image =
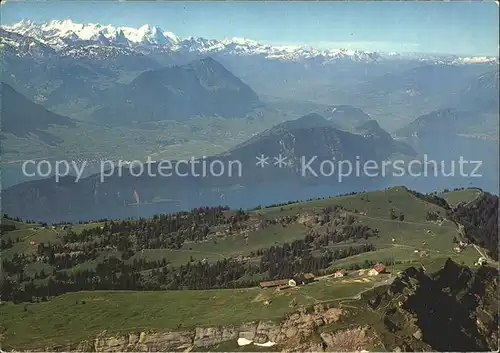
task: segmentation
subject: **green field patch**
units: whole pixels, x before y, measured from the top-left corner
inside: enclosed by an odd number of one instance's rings
[[[223,254],[201,251],[181,249],[146,249],[137,252],[131,259],[139,259],[141,258],[146,259],[149,261],[160,261],[165,258],[170,264],[175,265],[183,265],[192,260],[195,261],[201,261],[205,260],[211,262],[224,259],[225,257]]]
[[[31,276],[35,274],[36,273],[40,273],[43,269],[43,272],[47,275],[52,274],[53,268],[51,265],[44,262],[35,262],[27,264],[24,270],[27,275]]]
[[[88,222],[90,223],[79,224],[75,224],[71,225],[71,230],[76,233],[79,233],[85,229],[90,229],[104,226],[105,223],[103,222]]]
[[[295,214],[299,211],[314,210],[320,210],[325,207],[339,205],[351,212],[359,213],[365,213],[370,217],[390,219],[390,210],[394,210],[397,215],[404,214],[405,218],[404,221],[421,222],[426,219],[427,212],[439,212],[444,216],[446,211],[441,207],[423,200],[415,196],[401,186],[389,188],[385,190],[370,192],[365,192],[353,195],[334,197],[282,206],[278,206],[258,211],[267,214],[280,215],[282,207],[291,214]]]
[[[300,224],[289,224],[284,227],[280,224],[270,226],[253,232],[249,232],[247,241],[242,234],[237,233],[233,235],[228,235],[221,239],[215,239],[204,242],[187,244],[182,248],[195,251],[219,254],[223,256],[230,257],[241,255],[247,255],[251,252],[278,244],[304,238],[306,234],[307,228]]]
[[[1,222],[2,225],[8,225],[15,226],[17,230],[18,229],[22,229],[35,227],[40,227],[40,225],[38,224],[31,224],[14,220],[13,219],[9,219],[2,217],[0,222]]]
[[[459,190],[442,193],[439,195],[446,200],[450,206],[454,207],[461,203],[465,203],[470,202],[480,196],[483,192],[479,189],[473,188],[468,188],[470,189]]]
[[[395,221],[380,220],[372,218],[366,218],[360,217],[362,223],[372,228],[379,229],[379,237],[370,238],[370,240],[375,246],[380,245],[395,245],[409,247],[420,250],[439,251],[443,251],[448,252],[454,247],[453,238],[458,235],[456,227],[446,226],[439,226],[435,224],[423,222],[419,224],[415,223],[407,223]]]
[[[55,229],[41,227],[36,229],[26,228],[5,233],[2,237],[8,236],[14,239],[20,238],[20,242],[15,243],[12,247],[2,251],[2,258],[10,259],[14,253],[19,253],[32,254],[36,253],[38,244],[51,242],[52,243],[56,243],[61,240],[58,239],[58,234]]]
[[[59,296],[48,302],[20,304],[5,303],[0,306],[0,325],[7,329],[3,343],[3,349],[25,349],[69,343],[73,343],[92,338],[104,330],[110,335],[117,333],[127,333],[140,331],[178,329],[199,326],[235,325],[255,320],[280,320],[286,312],[297,310],[296,305],[308,305],[323,301],[331,301],[355,295],[372,284],[365,283],[343,284],[333,284],[322,280],[311,284],[282,291],[254,288],[231,290],[173,291],[140,292],[128,291],[104,291],[69,293]]]

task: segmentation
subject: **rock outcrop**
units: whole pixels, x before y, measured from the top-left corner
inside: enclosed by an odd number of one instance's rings
[[[476,270],[458,264],[448,259],[441,269],[433,273],[427,273],[422,269],[410,268],[400,274],[389,287],[381,287],[364,294],[362,300],[368,304],[370,311],[375,312],[382,318],[383,323],[376,331],[383,333],[383,342],[385,350],[418,351],[491,351],[498,350],[499,319],[498,314],[498,270],[491,267],[482,267]]]
[[[151,331],[113,335],[103,332],[97,337],[69,346],[39,348],[41,351],[121,352],[126,351],[154,351],[187,352],[193,350],[213,350],[221,343],[233,345],[235,350],[239,344],[261,346],[263,351],[302,352],[336,352],[391,351],[396,352],[419,351],[493,351],[498,349],[498,270],[486,266],[475,271],[448,260],[437,272],[427,273],[422,269],[410,268],[400,274],[390,285],[380,286],[362,294],[361,299],[333,304],[319,304],[312,307],[302,308],[285,316],[281,321],[258,321],[223,327],[198,327],[181,331]]]
[[[177,331],[156,331],[140,332],[116,335],[110,335],[105,331],[93,339],[83,341],[75,345],[52,347],[46,347],[40,350],[47,351],[76,351],[87,352],[160,351],[189,351],[197,348],[212,347],[224,342],[232,341],[236,343],[239,338],[243,338],[255,344],[265,347],[277,346],[279,350],[296,351],[296,347],[301,347],[301,351],[322,351],[332,345],[328,340],[309,342],[311,337],[319,327],[338,321],[343,313],[341,309],[324,305],[317,305],[311,308],[303,308],[284,318],[281,322],[267,321],[258,321],[245,323],[238,326],[224,327],[197,327],[191,330]]]

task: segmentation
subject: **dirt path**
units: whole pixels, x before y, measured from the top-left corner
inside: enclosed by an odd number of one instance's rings
[[[25,240],[34,236],[39,233],[43,230],[45,229],[43,228],[39,228],[39,229],[32,231],[33,232],[27,235],[23,238],[22,237],[22,241],[26,241]]]
[[[393,243],[380,243],[377,245],[384,245],[396,247],[401,247],[410,249],[414,249],[417,248],[416,246],[408,245]],[[436,252],[440,254],[452,254],[452,252],[448,251],[443,251],[431,248],[429,248],[426,246],[425,245],[425,250]]]
[[[396,276],[392,276],[388,278],[388,279],[374,283],[373,286],[370,287],[362,290],[355,295],[346,297],[337,298],[335,299],[341,301],[346,300],[357,300],[361,299],[361,295],[366,292],[370,291],[380,286],[392,284]],[[329,301],[321,301],[323,302],[327,302],[332,300],[327,300]]]
[[[488,262],[493,263],[497,262],[492,259],[487,255],[481,251],[479,247],[475,244],[472,244],[473,246],[477,251],[480,255],[480,257],[481,257],[485,258]]]
[[[483,192],[482,191],[478,191],[475,196],[474,199],[465,204],[466,207],[470,205],[479,199],[479,197],[483,195]]]

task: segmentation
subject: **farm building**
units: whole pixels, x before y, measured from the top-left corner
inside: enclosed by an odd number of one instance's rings
[[[342,269],[340,270],[339,270],[334,273],[334,277],[337,278],[342,277],[346,275],[346,270]]]
[[[364,269],[362,269],[358,271],[358,275],[360,276],[364,276],[366,274],[366,270]]]
[[[270,281],[260,282],[259,286],[262,288],[266,288],[282,286],[288,286],[289,282],[289,279],[280,279],[282,280],[278,280]]]
[[[294,276],[293,280],[296,282],[296,285],[302,285],[307,284],[313,282],[315,277],[313,274],[309,273],[305,274],[301,274]]]
[[[379,274],[379,273],[383,273],[385,270],[385,266],[382,264],[378,264],[374,266],[368,273],[369,276],[375,276]]]

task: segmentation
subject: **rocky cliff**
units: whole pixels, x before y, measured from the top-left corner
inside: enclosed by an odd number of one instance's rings
[[[410,268],[403,272],[389,285],[378,287],[361,295],[361,299],[316,305],[288,314],[280,321],[257,321],[229,327],[201,327],[180,331],[157,331],[112,335],[103,332],[98,337],[68,346],[50,347],[40,347],[40,351],[75,351],[98,352],[149,351],[190,351],[237,350],[244,345],[241,350],[280,351],[284,352],[357,351],[490,351],[498,350],[498,270],[490,267],[484,267],[474,270],[449,260],[433,273],[428,273],[423,269]]]
[[[336,347],[342,340],[342,331],[334,334],[323,333],[315,338],[319,328],[338,322],[344,310],[326,305],[317,305],[311,308],[302,308],[298,311],[288,315],[281,322],[267,321],[260,321],[245,323],[238,326],[226,327],[197,327],[190,330],[178,331],[163,331],[137,332],[112,336],[103,331],[98,337],[69,346],[47,347],[41,348],[40,351],[74,351],[97,352],[148,351],[190,351],[199,348],[209,348],[225,342],[233,342],[237,348],[237,342],[265,347],[267,351],[276,349],[289,351],[288,348],[294,347],[301,351],[305,348],[309,348],[315,351]],[[351,345],[346,345],[347,350],[351,351],[361,348],[362,340],[354,340]],[[366,336],[364,328],[354,331],[356,336]],[[368,342],[368,337],[364,340]]]
[[[408,268],[389,287],[376,289],[364,295],[362,299],[368,304],[366,308],[380,316],[382,322],[376,325],[376,329],[386,350],[397,351],[491,351],[498,350],[498,332],[499,328],[498,311],[498,270],[491,267],[482,267],[475,270],[459,265],[448,259],[440,269],[433,273],[426,273],[425,269]]]

